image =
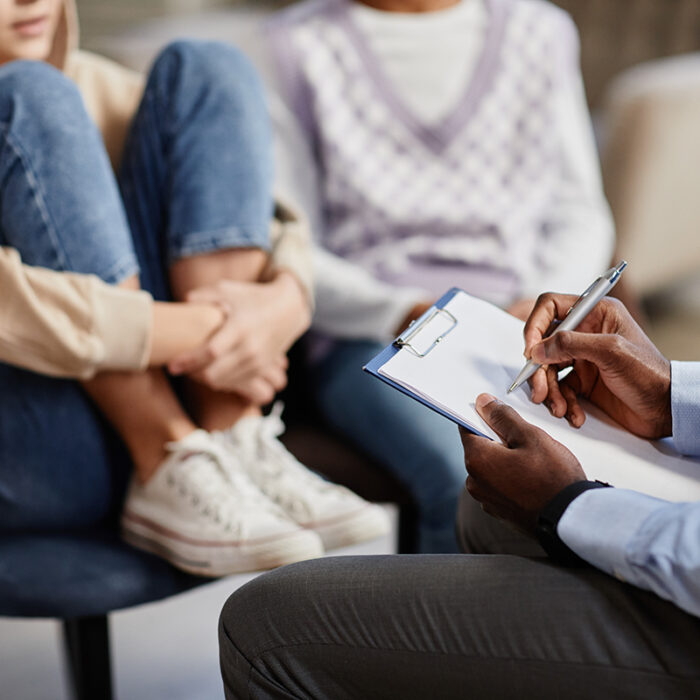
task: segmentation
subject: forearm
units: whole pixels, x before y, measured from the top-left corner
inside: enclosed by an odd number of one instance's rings
[[[309,297],[307,288],[294,273],[286,269],[280,269],[274,272],[270,280],[264,283],[269,295],[271,311],[275,314],[271,321],[288,326],[288,346],[285,351],[308,329],[311,323],[311,305],[312,301]]]
[[[700,362],[671,362],[671,403],[673,438],[676,449],[683,454],[692,455],[700,455]]]
[[[8,248],[0,248],[0,360],[47,375],[84,379],[90,378],[98,371],[110,369],[123,371],[144,369],[151,339],[151,296],[144,292],[130,291],[106,284],[94,276],[67,273],[23,265],[17,252]]]
[[[575,553],[596,567],[625,582],[653,592],[692,614],[700,616],[700,504],[670,503],[634,492],[617,489],[599,489],[582,493],[567,508],[557,527],[560,538]]]
[[[397,328],[415,305],[426,300],[431,295],[419,289],[394,287],[377,280],[365,270],[317,246],[314,251],[314,264],[317,291],[316,308],[313,324],[314,328],[333,337],[348,339],[368,339],[387,342],[393,337]]]
[[[152,306],[152,340],[148,365],[153,366],[164,365],[180,354],[194,350],[204,344],[223,323],[225,315],[223,311],[215,305],[155,302]]]

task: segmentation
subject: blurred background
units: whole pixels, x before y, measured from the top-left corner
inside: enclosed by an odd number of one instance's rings
[[[621,294],[635,309],[642,323],[666,355],[678,359],[700,360],[700,192],[698,188],[700,169],[700,0],[554,0],[573,15],[581,33],[583,73],[601,155],[606,189],[618,230],[618,256],[631,262]],[[220,607],[232,588],[247,579],[236,577],[162,603],[112,615],[117,697],[190,700],[222,697],[218,673],[215,623]],[[229,39],[239,36],[266,11],[290,3],[234,0],[78,0],[83,46],[143,71],[160,48],[173,38],[188,36]],[[0,620],[0,696],[22,699],[66,698],[56,624],[51,622]],[[361,552],[392,552],[391,537]]]
[[[616,221],[619,243],[617,256],[631,262],[619,292],[666,355],[679,359],[700,359],[700,237],[696,232],[700,216],[700,197],[695,189],[700,165],[700,53],[700,0],[553,0],[573,15],[581,33],[583,74],[598,139],[607,195]],[[291,2],[255,0],[122,0],[118,3],[101,0],[77,0],[81,17],[83,45],[143,71],[160,47],[174,37],[195,36],[229,39],[238,36],[261,14]]]

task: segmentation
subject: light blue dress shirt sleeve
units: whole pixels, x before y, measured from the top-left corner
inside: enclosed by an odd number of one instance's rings
[[[557,534],[575,553],[593,565],[623,581],[651,591],[695,616],[700,616],[700,503],[671,503],[631,491],[616,489],[595,489],[584,492],[570,504],[558,524]],[[700,454],[700,363],[674,363],[672,367],[672,385],[671,394],[674,443],[678,450],[688,454]]]
[[[688,455],[700,455],[700,362],[671,362],[671,398],[673,437],[674,445],[680,453]]]

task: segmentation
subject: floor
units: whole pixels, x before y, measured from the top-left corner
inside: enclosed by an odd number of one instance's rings
[[[221,700],[223,696],[218,666],[218,648],[216,634],[218,616],[223,604],[233,590],[251,579],[251,575],[232,577],[166,601],[114,614],[111,618],[112,659],[115,678],[116,700]],[[0,700],[69,700],[60,642],[60,631],[57,623],[49,620],[14,620],[0,617]],[[335,555],[390,553],[394,551],[395,534],[372,542],[336,551]]]

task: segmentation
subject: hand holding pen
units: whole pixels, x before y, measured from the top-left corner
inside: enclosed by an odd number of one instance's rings
[[[562,331],[546,336],[552,322],[563,319],[577,298],[568,295],[546,294],[539,298],[525,328],[526,353],[534,362],[547,366],[546,370],[537,371],[532,378],[532,400],[537,403],[545,401],[554,417],[565,417],[576,428],[585,422],[585,413],[580,402],[581,397],[588,399],[620,424],[638,436],[653,439],[671,435],[670,387],[671,383],[670,364],[656,348],[620,302],[614,299],[602,299],[581,322],[576,331]],[[558,370],[571,365],[573,370],[562,380],[558,381]]]
[[[623,260],[619,265],[611,269],[592,283],[575,301],[569,308],[560,324],[554,330],[552,335],[563,331],[574,330],[598,303],[604,297],[609,293],[618,281],[622,272],[628,264]],[[542,365],[530,358],[508,390],[509,394],[523,384],[535,374]],[[526,356],[529,349],[526,344]]]

